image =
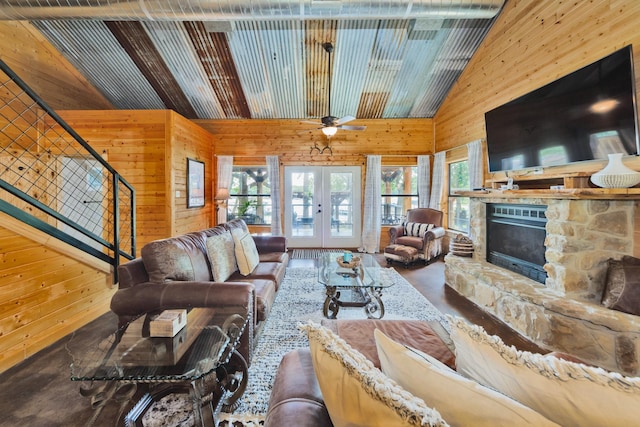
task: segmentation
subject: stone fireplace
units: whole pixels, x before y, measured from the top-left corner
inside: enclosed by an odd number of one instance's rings
[[[572,197],[520,197],[493,191],[471,196],[471,225],[470,236],[474,242],[474,255],[470,258],[460,257],[450,254],[446,256],[445,280],[447,284],[536,343],[550,350],[567,352],[595,365],[627,374],[640,375],[638,363],[640,351],[640,317],[608,309],[600,304],[609,259],[633,254],[638,202],[634,200],[609,200]],[[487,213],[493,205],[545,207],[544,268],[547,277],[541,282],[488,262],[487,235],[489,229],[494,237],[495,231],[487,225]]]

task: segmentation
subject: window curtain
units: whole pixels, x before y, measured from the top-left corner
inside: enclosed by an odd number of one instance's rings
[[[381,223],[381,156],[377,155],[369,155],[367,158],[367,165],[365,181],[364,207],[362,237],[362,246],[359,251],[369,253],[375,253],[379,251],[379,246]]]
[[[483,165],[482,144],[482,140],[476,140],[467,144],[468,154],[468,165],[470,185],[470,189],[480,188],[484,186],[484,174]]]
[[[418,181],[417,183],[418,187],[418,208],[425,208],[429,206],[430,178],[430,155],[422,155],[417,157],[418,163],[417,167]]]
[[[272,209],[271,230],[271,234],[275,236],[282,236],[281,208],[280,185],[280,178],[279,161],[278,156],[267,156],[266,158],[268,174],[271,185],[271,199]]]
[[[217,191],[222,188],[230,189],[232,179],[233,167],[233,156],[217,156]],[[218,210],[218,223],[222,223],[227,221],[227,208]]]
[[[437,210],[441,210],[441,201],[444,189],[443,186],[444,170],[445,166],[446,152],[439,152],[434,155],[434,161],[433,176],[431,190],[431,194],[428,207]]]

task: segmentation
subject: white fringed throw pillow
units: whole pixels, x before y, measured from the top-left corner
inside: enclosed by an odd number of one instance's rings
[[[329,415],[335,427],[369,427],[448,426],[437,411],[425,405],[424,401],[412,395],[386,376],[378,369],[374,367],[372,362],[327,328],[310,321],[299,328],[308,334],[313,364]]]
[[[533,410],[510,398],[462,376],[436,359],[427,354],[394,341],[376,328],[374,332],[378,354],[383,372],[412,394],[423,399],[430,406],[438,411],[452,427],[495,427],[499,426],[520,427],[528,426],[535,427],[546,427],[559,426]]]
[[[486,386],[494,389],[541,413],[549,419],[563,426],[598,427],[612,427],[636,425],[640,419],[640,377],[628,377],[602,369],[519,350],[505,345],[499,337],[488,335],[482,327],[468,324],[461,318],[447,316],[452,327],[451,336],[456,348],[456,364],[458,372]]]
[[[259,263],[259,254],[252,236],[247,232],[241,229],[234,228],[231,231],[235,246],[235,250],[236,260],[240,274],[247,276],[252,273]]]

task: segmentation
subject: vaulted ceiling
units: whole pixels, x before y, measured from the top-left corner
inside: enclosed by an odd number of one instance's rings
[[[28,20],[118,109],[172,109],[188,118],[211,119],[236,118],[285,119],[354,116],[361,119],[433,117],[451,87],[483,39],[505,0],[398,0],[392,1],[310,0],[141,0],[137,1],[71,0],[7,0],[0,5],[0,20]],[[334,45],[329,70],[329,55],[322,46],[327,41]]]

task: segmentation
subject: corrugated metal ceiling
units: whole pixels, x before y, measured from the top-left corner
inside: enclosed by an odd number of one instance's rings
[[[71,9],[42,0],[12,0],[0,8],[0,17],[7,19],[29,18],[48,40],[61,51],[75,67],[119,109],[172,109],[189,118],[213,119],[232,118],[319,118],[330,114],[337,117],[349,115],[364,119],[382,118],[433,117],[442,101],[485,35],[504,0],[425,0],[381,2],[312,0],[308,1],[236,1],[212,2],[188,1],[101,2],[97,0],[65,0]],[[331,112],[328,103],[328,54],[321,46],[329,41],[335,46],[331,60]]]

